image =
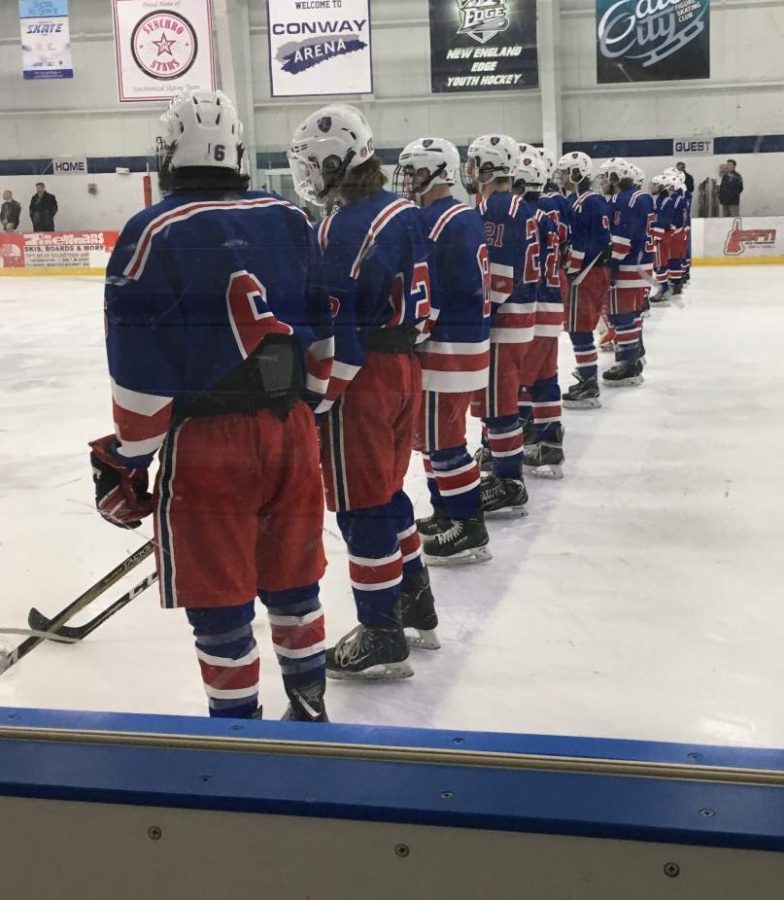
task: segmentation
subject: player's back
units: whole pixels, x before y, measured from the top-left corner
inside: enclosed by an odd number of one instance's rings
[[[421,301],[425,301],[430,290],[423,284],[429,280],[425,235],[418,208],[413,203],[385,190],[381,190],[359,200],[347,204],[321,225],[318,238],[323,254],[323,282],[328,292],[341,296],[349,292],[357,296],[351,314],[355,325],[370,330],[377,327],[411,324],[424,317]]]
[[[585,191],[575,201],[572,209],[571,224],[571,244],[567,272],[575,273],[590,265],[607,251],[611,243],[610,228],[610,208],[606,200],[600,195],[592,191]]]
[[[229,197],[202,192],[177,193],[133,217],[125,226],[106,271],[107,341],[112,378],[128,389],[174,396],[176,410],[216,384],[255,348],[264,332],[264,321],[272,316],[291,326],[305,347],[314,340],[313,324],[320,318],[309,281],[318,257],[314,235],[303,212],[281,198],[264,192],[249,192]],[[122,353],[113,353],[113,346],[122,344]]]

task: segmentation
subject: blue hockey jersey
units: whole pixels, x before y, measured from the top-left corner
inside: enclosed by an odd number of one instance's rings
[[[498,191],[483,200],[478,208],[484,222],[486,241],[490,258],[492,317],[490,343],[524,343],[533,339],[536,307],[541,277],[540,258],[539,227],[533,216],[534,208],[520,197],[508,192]]]
[[[573,203],[565,196],[558,192],[553,191],[542,194],[537,202],[537,207],[547,213],[557,226],[559,243],[564,248],[569,242],[569,225]]]
[[[571,233],[570,238],[570,250],[566,268],[567,274],[574,275],[593,264],[595,260],[611,247],[609,212],[609,206],[602,196],[592,191],[586,191],[576,198],[573,205],[570,220]]]
[[[538,207],[533,214],[539,228],[541,277],[536,309],[535,326],[535,335],[545,337],[557,337],[562,330],[564,317],[560,278],[560,267],[561,251],[558,227],[551,217]]]
[[[484,235],[484,225],[478,213],[453,197],[438,199],[420,212],[429,241],[429,265],[431,274],[432,302],[430,339],[420,346],[419,354],[424,390],[450,393],[469,392],[486,387],[489,367],[490,295],[490,262]]]
[[[654,246],[653,241],[653,228],[656,216],[651,195],[641,191],[634,187],[629,187],[612,198],[611,213],[612,253],[610,268],[619,288],[642,288],[649,287],[651,283]]]
[[[335,330],[335,358],[326,398],[316,412],[326,411],[351,382],[365,362],[369,336],[380,329],[402,325],[416,325],[422,329],[430,314],[431,294],[426,241],[419,209],[413,203],[385,190],[346,205],[322,221],[318,230],[318,241],[322,251],[321,284],[328,296],[333,313]]]
[[[106,342],[119,458],[129,465],[146,465],[165,437],[173,415],[186,412],[191,403],[218,383],[252,353],[268,333],[296,334],[306,352],[308,389],[319,398],[327,389],[333,352],[332,325],[327,299],[314,279],[319,256],[315,237],[303,212],[277,195],[252,191],[216,200],[214,193],[177,193],[132,217],[125,226],[108,263],[105,292]]]

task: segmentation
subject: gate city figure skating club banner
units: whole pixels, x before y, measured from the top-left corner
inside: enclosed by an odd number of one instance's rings
[[[596,0],[597,83],[656,81],[703,78],[710,78],[710,0]]]
[[[372,93],[372,72],[369,0],[268,0],[268,32],[271,91],[273,97]]]
[[[210,0],[157,0],[156,4],[148,0],[114,0],[115,43],[120,101],[151,101],[168,100],[186,88],[211,90],[215,88],[215,71],[213,58],[211,6]]]
[[[536,0],[430,0],[431,92],[510,90],[538,87],[536,21]]]
[[[36,79],[73,78],[68,12],[68,0],[20,0],[19,4],[23,74],[25,80]]]

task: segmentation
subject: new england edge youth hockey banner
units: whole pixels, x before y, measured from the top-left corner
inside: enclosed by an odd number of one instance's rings
[[[482,91],[533,88],[538,86],[536,27],[536,0],[430,0],[431,91],[435,93],[455,91]]]
[[[168,100],[185,88],[213,90],[216,86],[212,44],[211,0],[113,0],[119,95],[120,101],[141,101]]]
[[[71,55],[68,10],[68,0],[20,0],[19,4],[23,69],[24,80],[35,79],[73,78],[73,69]]]
[[[315,95],[363,94],[372,92],[372,71],[369,0],[268,0],[268,28],[271,93],[274,97]]]
[[[710,0],[596,0],[597,68],[597,83],[655,81],[704,78],[710,78]]]

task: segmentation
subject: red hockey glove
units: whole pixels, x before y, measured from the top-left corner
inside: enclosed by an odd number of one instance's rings
[[[91,449],[90,460],[92,467],[96,507],[105,520],[119,527],[126,528],[138,528],[141,524],[141,519],[151,514],[153,510],[152,496],[147,492],[148,484],[148,473],[146,467],[136,469],[124,466],[111,451],[115,441],[115,435],[109,435],[88,443]]]

